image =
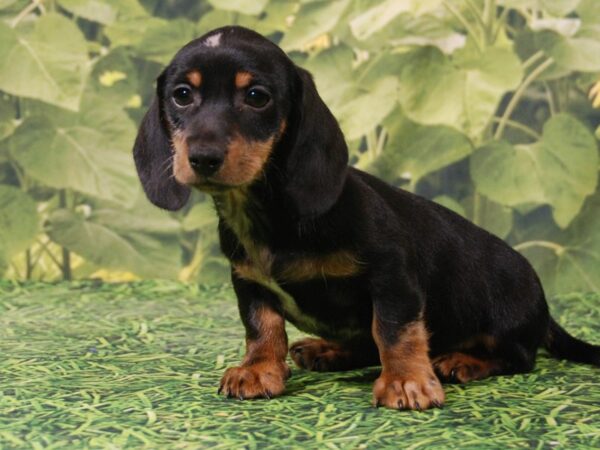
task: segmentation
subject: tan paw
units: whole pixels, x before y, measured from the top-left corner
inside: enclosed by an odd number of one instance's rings
[[[232,367],[227,369],[222,378],[218,392],[230,397],[240,398],[240,400],[254,398],[269,398],[279,395],[284,391],[285,383],[291,372],[288,366],[285,362],[275,362],[267,361],[246,366]]]
[[[481,379],[491,375],[499,366],[497,362],[492,360],[482,360],[466,354],[458,352],[454,352],[436,357],[432,360],[432,364],[436,372],[441,379],[448,382],[454,382],[465,383],[469,381]]]
[[[422,374],[403,376],[383,373],[375,382],[373,389],[373,400],[374,406],[383,406],[395,409],[405,409],[422,410],[434,407],[440,407],[444,404],[445,397],[443,389],[438,379],[433,373],[427,374]]]
[[[312,338],[305,338],[292,344],[289,352],[291,357],[297,366],[308,370],[319,371],[329,371],[344,370],[349,361],[351,354],[347,351],[343,350],[340,345],[322,339]]]

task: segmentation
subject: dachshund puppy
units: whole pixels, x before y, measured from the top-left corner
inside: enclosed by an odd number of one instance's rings
[[[571,337],[550,317],[541,284],[530,264],[503,241],[441,206],[393,186],[349,166],[347,146],[337,121],[320,98],[310,74],[293,63],[276,45],[253,31],[239,27],[225,27],[214,30],[182,48],[157,80],[156,96],[141,125],[133,152],[139,176],[149,200],[168,211],[183,207],[193,187],[212,195],[219,218],[220,245],[231,264],[231,275],[246,333],[246,354],[240,365],[226,370],[218,392],[241,399],[281,395],[290,372],[286,359],[288,351],[285,320],[313,336],[290,345],[291,357],[300,368],[319,371],[337,371],[381,364],[383,368],[373,387],[373,404],[398,409],[424,409],[443,405],[445,398],[440,380],[461,383],[496,375],[531,371],[538,347],[544,346],[556,357],[600,365],[600,348]]]

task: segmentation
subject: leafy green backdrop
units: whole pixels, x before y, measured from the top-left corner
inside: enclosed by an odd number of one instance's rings
[[[154,79],[178,48],[193,38],[224,24],[240,24],[254,29],[274,40],[299,64],[313,72],[322,96],[339,119],[350,145],[352,163],[402,187],[438,201],[507,240],[533,262],[550,293],[600,290],[600,193],[598,187],[600,120],[600,67],[600,2],[596,0],[364,0],[306,1],[256,0],[0,0],[0,273],[5,277],[22,279],[167,277],[188,280],[225,279],[227,272],[216,246],[215,219],[209,199],[199,192],[185,210],[172,215],[151,206],[141,192],[130,154],[136,127],[152,96]]]

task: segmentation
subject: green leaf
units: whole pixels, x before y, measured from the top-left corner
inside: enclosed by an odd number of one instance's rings
[[[139,188],[131,155],[131,149],[135,134],[133,123],[123,111],[96,97],[91,97],[84,100],[80,114],[48,110],[45,115],[40,114],[27,118],[9,140],[9,150],[12,156],[29,176],[53,188],[68,188],[97,197],[129,205]]]
[[[600,58],[597,57],[600,52],[600,41],[591,38],[579,37],[571,37],[562,36],[551,31],[543,31],[536,34],[534,40],[537,47],[543,49],[546,54],[554,59],[555,63],[562,68],[569,71],[576,71],[591,72],[600,71]]]
[[[117,16],[117,6],[107,0],[59,0],[59,4],[68,11],[77,16],[106,25],[113,23]]]
[[[440,195],[432,199],[433,201],[462,216],[466,217],[465,209],[458,201],[446,195]]]
[[[157,27],[164,27],[169,22],[160,18],[149,15],[148,13],[137,0],[126,0],[119,3],[118,14],[117,19],[111,24],[104,28],[104,32],[110,41],[112,49],[119,46],[134,46],[140,43],[147,31]]]
[[[425,47],[412,52],[407,56],[400,74],[399,100],[405,113],[411,120],[424,124],[432,125],[441,124],[451,126],[466,133],[474,140],[480,139],[481,134],[495,112],[503,95],[518,86],[522,76],[521,65],[516,55],[507,49],[494,47],[487,49],[484,54],[475,53],[470,46],[455,53],[455,57],[451,59],[435,47]]]
[[[544,203],[546,199],[540,178],[537,154],[526,146],[512,146],[504,141],[488,143],[477,150],[470,159],[471,175],[478,191],[493,200],[504,205],[513,206],[524,203]]]
[[[5,138],[12,134],[15,128],[15,123],[14,119],[16,113],[15,106],[8,101],[3,98],[0,98],[0,140]]]
[[[425,47],[414,51],[409,55],[400,74],[399,101],[405,113],[412,120],[427,125],[442,124],[449,125],[460,129],[462,121],[460,119],[463,109],[462,101],[465,81],[465,74],[460,72],[441,51],[433,47]]]
[[[209,3],[215,8],[220,10],[233,11],[239,12],[243,14],[253,15],[257,15],[261,13],[265,8],[269,0],[208,0]]]
[[[596,0],[581,0],[576,10],[578,15],[584,23],[596,24],[600,24],[600,3]]]
[[[487,49],[483,55],[466,55],[460,62],[461,67],[465,73],[464,100],[461,129],[473,138],[478,138],[488,124],[490,119],[494,114],[502,97],[506,92],[516,89],[522,78],[523,74],[520,61],[512,50],[501,48],[492,47]]]
[[[178,50],[196,36],[196,32],[194,24],[188,20],[180,19],[168,21],[154,23],[143,32],[139,42],[137,42],[134,49],[137,55],[145,59],[158,62],[162,64],[168,64]]]
[[[548,295],[577,292],[600,291],[600,235],[597,231],[600,227],[600,196],[597,194],[587,200],[581,212],[565,232],[558,235],[549,235],[542,240],[535,239],[519,243],[515,248],[521,251],[533,264],[543,283],[545,290]]]
[[[509,207],[497,203],[479,194],[476,199],[472,196],[467,197],[463,203],[467,212],[468,217],[477,225],[485,229],[491,233],[502,238],[506,238],[510,232],[513,226],[513,210]]]
[[[350,23],[350,28],[354,36],[360,40],[365,40],[385,27],[396,18],[400,14],[409,12],[415,15],[420,15],[438,8],[442,1],[440,0],[428,0],[424,1],[414,0],[386,0],[354,17]]]
[[[129,52],[122,47],[118,47],[99,59],[95,64],[86,89],[86,93],[100,97],[104,100],[122,108],[131,107],[137,100],[141,104],[141,95],[139,97],[140,85],[136,68]]]
[[[118,206],[120,205],[102,201],[97,201],[93,203],[93,221],[126,233],[131,232],[142,232],[156,234],[173,235],[177,233],[181,230],[181,224],[167,213],[150,203],[145,195],[139,190],[132,206],[124,208]]]
[[[28,248],[34,240],[38,233],[39,227],[39,222],[36,203],[28,195],[18,188],[6,185],[0,185],[0,266],[5,266],[12,256]]]
[[[185,231],[191,231],[203,228],[209,226],[215,226],[218,218],[213,205],[211,201],[205,201],[203,202],[194,204],[194,205],[187,214],[182,222],[182,226]]]
[[[320,1],[306,3],[301,6],[300,11],[296,14],[294,22],[285,34],[279,45],[284,51],[301,50],[309,43],[321,35],[330,31],[337,23],[339,19],[348,6],[350,0],[335,0],[326,2]]]
[[[389,140],[385,147],[383,155],[375,162],[373,167],[380,175],[389,180],[399,177],[410,179],[413,184],[426,175],[464,158],[471,153],[472,147],[467,137],[454,129],[444,126],[423,126],[404,119],[399,119],[392,115],[388,120],[391,124],[389,128]]]
[[[75,24],[61,15],[49,13],[36,20],[33,26],[20,26],[15,30],[0,22],[0,89],[17,96],[33,98],[73,110],[78,110],[85,80],[90,68],[87,52],[87,45],[84,37]]]
[[[581,19],[571,18],[546,18],[542,19],[535,19],[530,26],[533,31],[548,30],[552,30],[564,36],[571,37],[580,29],[581,23]]]
[[[557,17],[562,17],[575,10],[580,2],[580,0],[540,0],[540,7],[551,15]]]
[[[3,9],[8,7],[15,3],[18,0],[0,0],[0,9]]]
[[[123,228],[113,223],[104,223],[103,219],[107,218],[107,213],[104,209],[104,216],[96,216],[94,212],[87,219],[73,212],[63,209],[52,211],[47,224],[47,233],[54,242],[74,252],[98,266],[115,270],[128,270],[144,277],[172,278],[176,276],[180,263],[180,249],[176,238],[151,234],[143,231],[138,231],[130,226]],[[110,216],[119,215],[115,210]]]
[[[553,208],[553,216],[558,225],[565,228],[577,214],[583,204],[585,197],[593,193],[596,187],[598,174],[598,151],[595,139],[588,129],[573,117],[566,114],[561,114],[551,118],[543,127],[543,138],[539,149],[540,165],[543,171],[542,183],[548,199]]]
[[[345,45],[338,45],[324,50],[313,56],[300,65],[310,71],[314,77],[319,93],[327,105],[337,114],[337,106],[343,102],[345,93],[354,88],[356,77],[353,76],[352,67],[353,52],[351,48]]]
[[[471,159],[471,173],[478,190],[491,199],[504,205],[513,206],[525,203],[547,203],[552,206],[554,219],[564,229],[578,213],[586,196],[594,192],[597,180],[598,153],[594,137],[584,126],[571,116],[560,114],[550,119],[544,127],[542,140],[534,144],[512,146],[505,142],[494,142],[483,147],[476,152]]]
[[[362,136],[372,130],[386,118],[395,107],[397,102],[397,96],[398,82],[395,77],[388,76],[380,79],[368,91],[363,93],[344,105],[339,111],[338,119],[347,139],[353,140]]]

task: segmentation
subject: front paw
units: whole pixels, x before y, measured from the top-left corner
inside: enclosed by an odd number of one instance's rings
[[[376,380],[373,389],[373,400],[374,406],[383,406],[395,409],[404,409],[421,410],[433,407],[442,407],[445,397],[443,389],[437,377],[432,373],[400,375],[382,373],[380,377]]]
[[[268,361],[244,366],[232,367],[227,369],[224,374],[221,381],[218,393],[223,393],[228,397],[235,397],[241,400],[253,398],[269,398],[279,395],[284,391],[285,385],[285,380],[290,377],[291,372],[288,366],[285,362],[276,362]]]

